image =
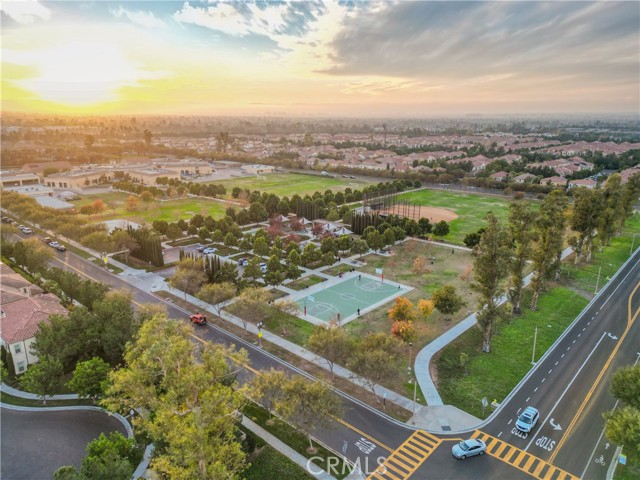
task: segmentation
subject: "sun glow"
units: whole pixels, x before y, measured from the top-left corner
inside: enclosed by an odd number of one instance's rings
[[[120,50],[113,44],[97,41],[70,41],[53,47],[26,53],[14,51],[5,56],[5,61],[31,66],[35,69],[36,75],[14,82],[20,87],[35,93],[41,100],[72,106],[88,106],[118,100],[120,90],[124,87],[137,86],[141,80],[156,79],[164,76],[163,72],[153,72],[145,71],[142,66],[126,58]]]

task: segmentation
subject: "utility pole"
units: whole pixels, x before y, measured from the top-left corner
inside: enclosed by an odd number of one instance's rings
[[[601,272],[601,268],[603,267],[599,267],[598,276],[597,275],[597,280],[595,288],[594,294],[597,294],[598,290],[599,280]]]
[[[414,375],[413,381],[414,385],[413,405],[412,412],[412,424],[416,425],[415,424],[415,412],[416,408],[417,390],[417,380]]]
[[[635,239],[637,234],[634,234],[632,240],[632,242],[630,250],[630,256],[633,252],[633,248],[635,243]]]
[[[535,365],[535,355],[537,336],[537,326],[535,327],[534,340],[532,354],[532,362],[531,360],[532,365]]]

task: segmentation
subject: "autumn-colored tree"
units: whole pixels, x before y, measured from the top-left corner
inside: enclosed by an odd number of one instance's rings
[[[412,270],[414,274],[419,275],[423,274],[425,271],[427,267],[427,259],[423,256],[417,256],[413,262],[413,266]]]
[[[409,299],[405,297],[397,297],[395,300],[394,306],[388,311],[388,315],[391,320],[395,322],[402,321],[413,321],[416,316],[416,312],[415,307]]]
[[[406,342],[412,341],[415,337],[416,332],[414,322],[405,320],[400,320],[393,323],[391,330],[391,334],[401,339]]]
[[[433,300],[429,300],[421,299],[418,302],[418,309],[424,318],[426,318],[430,316],[435,308]]]
[[[129,211],[134,211],[138,209],[139,207],[139,199],[135,196],[131,195],[127,198],[126,205],[126,210]]]
[[[97,214],[101,214],[106,210],[106,206],[104,202],[100,199],[96,199],[91,205],[93,208],[93,212]]]

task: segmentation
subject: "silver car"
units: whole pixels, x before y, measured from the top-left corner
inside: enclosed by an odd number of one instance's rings
[[[521,431],[525,433],[529,433],[537,423],[539,418],[539,413],[537,409],[528,405],[518,419],[515,424],[516,428]]]
[[[483,455],[486,450],[486,444],[482,440],[476,439],[467,439],[460,442],[452,447],[452,454],[455,458],[460,459],[464,459],[471,456],[479,455]]]

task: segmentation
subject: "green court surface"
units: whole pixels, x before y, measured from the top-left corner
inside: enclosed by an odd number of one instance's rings
[[[394,282],[386,281],[382,282],[380,278],[365,274],[350,274],[348,278],[325,288],[321,288],[322,284],[310,291],[295,295],[295,300],[300,306],[300,317],[313,323],[320,324],[328,322],[340,315],[339,322],[344,323],[357,318],[359,309],[361,314],[371,310],[412,289]]]

